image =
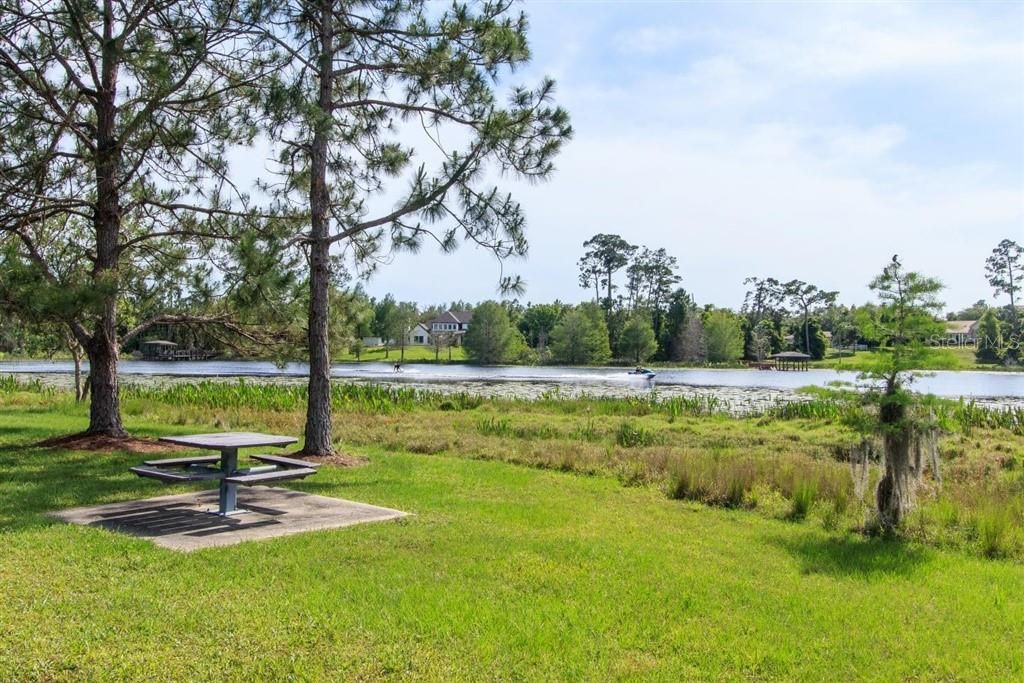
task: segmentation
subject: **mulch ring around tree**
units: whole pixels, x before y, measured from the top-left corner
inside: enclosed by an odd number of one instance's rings
[[[104,435],[79,434],[75,434],[49,438],[34,444],[35,447],[104,452],[121,451],[142,454],[162,454],[179,452],[181,447],[152,439],[131,437],[115,437]]]

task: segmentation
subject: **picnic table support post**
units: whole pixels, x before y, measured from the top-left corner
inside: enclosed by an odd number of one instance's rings
[[[237,485],[223,480],[220,482],[219,497],[219,514],[224,515],[229,515],[237,511]],[[225,473],[225,476],[230,476],[238,470],[238,448],[225,448],[222,452],[222,469]]]

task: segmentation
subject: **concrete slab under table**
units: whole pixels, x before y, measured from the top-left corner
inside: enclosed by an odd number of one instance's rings
[[[227,517],[214,514],[218,509],[219,495],[217,490],[165,496],[141,500],[68,509],[51,513],[54,517],[70,523],[104,528],[148,539],[160,546],[177,551],[190,551],[288,535],[309,531],[344,527],[364,523],[398,519],[408,514],[397,510],[275,487],[252,486],[238,492],[238,505],[243,514]]]

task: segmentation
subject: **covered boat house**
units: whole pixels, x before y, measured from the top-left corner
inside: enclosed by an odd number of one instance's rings
[[[771,355],[770,358],[775,360],[775,370],[782,370],[805,371],[809,369],[809,363],[811,356],[805,353],[794,351],[787,351]]]
[[[167,340],[147,340],[140,344],[141,359],[154,361],[159,360],[205,360],[215,357],[218,353],[201,349],[191,348],[181,349],[178,344]]]
[[[176,343],[165,340],[150,340],[143,341],[140,345],[143,360],[170,360],[174,358],[174,353],[178,346]]]

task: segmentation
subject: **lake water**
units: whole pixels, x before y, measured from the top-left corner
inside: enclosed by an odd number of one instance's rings
[[[629,375],[623,368],[517,367],[484,367],[457,364],[449,365],[412,364],[403,366],[401,373],[395,373],[390,363],[345,363],[335,365],[331,374],[341,379],[465,390],[479,389],[483,394],[528,396],[555,388],[570,394],[631,395],[656,389],[661,393],[685,393],[688,388],[715,388],[728,395],[752,391],[763,395],[786,394],[805,386],[827,386],[839,382],[855,385],[861,383],[856,372],[828,370],[811,370],[803,372],[786,372],[737,369],[657,369],[657,377],[651,381]],[[148,361],[124,360],[119,365],[125,381],[171,378],[261,378],[265,381],[296,381],[306,375],[308,366],[303,363],[288,363],[282,366],[263,361]],[[949,398],[1004,399],[1024,399],[1024,373],[998,372],[960,372],[938,371],[925,374],[914,381],[914,390]],[[0,374],[26,374],[49,377],[67,375],[74,371],[71,361],[0,362]]]

